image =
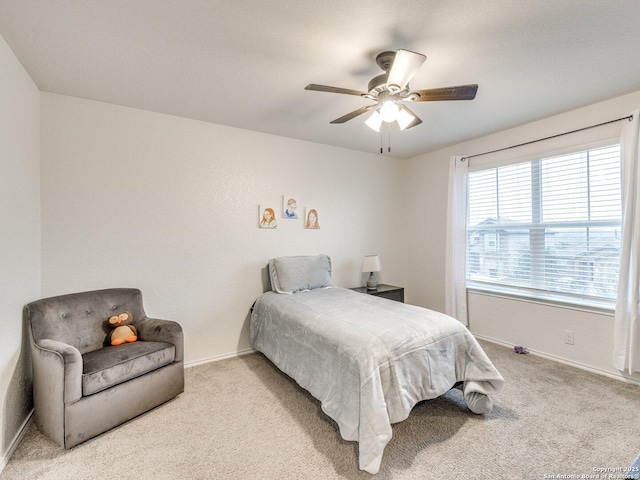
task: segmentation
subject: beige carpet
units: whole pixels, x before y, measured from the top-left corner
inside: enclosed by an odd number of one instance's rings
[[[394,425],[393,436],[384,453],[381,471],[375,477],[358,470],[356,443],[342,441],[333,421],[323,414],[318,403],[258,353],[186,369],[186,390],[178,398],[120,427],[65,452],[31,426],[0,476],[4,479],[299,479],[366,478],[387,479],[541,479],[561,475],[594,475],[594,468],[629,467],[640,450],[640,388],[529,355],[519,355],[504,347],[481,342],[489,356],[508,382],[503,392],[494,397],[494,411],[485,417],[469,413],[458,389],[438,399],[419,403],[406,421]]]

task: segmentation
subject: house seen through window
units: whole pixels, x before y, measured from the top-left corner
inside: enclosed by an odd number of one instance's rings
[[[468,176],[467,244],[467,286],[515,293],[524,291],[527,296],[554,297],[574,303],[611,303],[615,301],[620,253],[621,219],[620,145],[611,145],[543,159],[472,172]]]

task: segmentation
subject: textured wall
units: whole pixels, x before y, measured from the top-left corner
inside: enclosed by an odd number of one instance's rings
[[[0,401],[0,471],[13,442],[32,407],[31,388],[31,365],[22,336],[22,308],[24,304],[39,297],[40,291],[40,220],[39,173],[40,150],[39,131],[39,91],[1,37],[0,38],[0,173],[0,273]]]
[[[45,296],[75,291],[116,286],[134,286],[142,289],[148,314],[178,320],[185,328],[186,362],[195,362],[248,349],[248,310],[262,290],[261,268],[274,256],[326,253],[332,257],[335,281],[343,287],[361,286],[361,258],[367,254],[381,254],[384,281],[404,284],[405,263],[402,231],[404,224],[403,161],[375,154],[365,154],[342,149],[74,98],[42,93],[42,166],[43,242],[42,289]],[[258,229],[258,204],[272,205],[280,212],[282,195],[298,195],[300,211],[307,207],[318,208],[320,230],[304,230],[301,221],[280,219],[277,230]]]

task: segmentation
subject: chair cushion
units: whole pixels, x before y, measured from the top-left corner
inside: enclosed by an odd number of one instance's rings
[[[108,346],[82,355],[83,361],[82,390],[83,396],[87,396],[132,379],[169,364],[173,362],[175,357],[175,348],[172,344],[161,342],[150,342],[138,341],[133,343],[127,343],[117,346]]]

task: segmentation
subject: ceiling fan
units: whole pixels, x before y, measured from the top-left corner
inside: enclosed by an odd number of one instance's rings
[[[376,76],[369,83],[367,92],[337,87],[312,84],[305,86],[306,90],[355,95],[376,101],[376,103],[362,107],[330,122],[334,124],[341,124],[367,112],[373,111],[372,115],[365,122],[369,127],[379,132],[383,121],[388,123],[397,122],[401,130],[411,128],[423,122],[403,102],[407,101],[414,102],[457,100],[474,100],[478,88],[478,84],[473,84],[412,91],[409,86],[410,81],[426,59],[424,55],[400,48],[397,52],[387,51],[377,54],[376,63],[386,72]]]

